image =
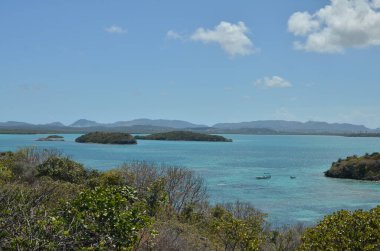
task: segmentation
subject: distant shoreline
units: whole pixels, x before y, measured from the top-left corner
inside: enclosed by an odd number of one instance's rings
[[[339,133],[327,132],[323,133],[293,132],[273,132],[269,133],[259,132],[249,132],[237,130],[194,130],[188,129],[187,131],[191,132],[195,132],[211,134],[225,134],[248,135],[269,136],[273,135],[284,136],[288,135],[291,136],[331,136],[354,137],[380,137],[380,133]],[[77,128],[74,130],[39,130],[17,129],[0,129],[0,134],[23,134],[27,135],[46,134],[84,134],[90,132],[98,131],[107,132],[127,132],[133,134],[148,134],[160,132],[168,132],[173,130],[165,130],[161,131],[149,130],[128,130],[128,128],[122,128],[118,129],[112,128],[112,130],[107,129],[103,130],[96,128],[86,128],[81,130]]]

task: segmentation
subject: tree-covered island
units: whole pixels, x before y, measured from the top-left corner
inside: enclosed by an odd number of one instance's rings
[[[131,135],[127,133],[123,133],[99,132],[91,132],[76,138],[76,140],[75,141],[79,143],[89,143],[110,144],[136,144],[137,142],[135,138]]]
[[[220,142],[232,142],[232,140],[219,135],[212,135],[208,134],[198,133],[187,131],[171,131],[173,132],[158,133],[145,136],[137,136],[134,138],[141,140],[158,140],[179,141],[201,141]]]
[[[359,157],[355,155],[354,156],[350,156],[345,159],[340,159],[336,162],[334,162],[329,170],[325,172],[325,176],[330,177],[336,178],[353,179],[361,180],[380,181],[380,153],[373,153],[371,154],[367,154],[363,156]]]
[[[40,138],[35,141],[64,141],[64,137],[63,136],[55,135],[50,135],[44,138]]]

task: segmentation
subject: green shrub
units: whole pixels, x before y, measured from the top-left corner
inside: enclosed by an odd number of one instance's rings
[[[13,174],[11,170],[7,167],[0,163],[0,184],[4,182],[7,182],[11,180],[13,176]]]
[[[138,241],[141,230],[151,225],[151,219],[147,214],[145,205],[137,196],[136,192],[133,188],[125,186],[111,186],[109,187],[98,187],[93,190],[88,190],[80,194],[77,198],[72,201],[67,203],[60,211],[59,217],[54,218],[55,224],[64,226],[64,241],[59,242],[66,243],[64,248],[69,249],[87,248],[93,250],[102,249],[107,250],[111,249],[116,250],[130,250]]]
[[[51,157],[41,164],[36,167],[38,176],[46,176],[50,177],[54,180],[60,180],[69,182],[74,183],[83,183],[88,176],[86,169],[82,165],[66,157]]]
[[[308,229],[302,239],[301,249],[304,250],[380,250],[380,206],[377,207],[369,211],[357,210],[353,212],[345,210],[339,211],[325,217],[317,226]]]
[[[210,232],[216,239],[218,241],[223,244],[223,250],[259,250],[260,245],[263,240],[263,234],[264,214],[255,209],[248,204],[239,202],[231,203],[215,206],[211,211],[211,218],[208,223]]]

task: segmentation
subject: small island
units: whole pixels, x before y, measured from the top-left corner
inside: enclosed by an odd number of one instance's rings
[[[35,141],[64,141],[64,137],[63,136],[55,135],[51,135],[49,136],[44,138],[40,138]]]
[[[354,156],[350,156],[345,159],[340,159],[336,162],[334,162],[329,170],[325,172],[325,176],[334,178],[353,179],[359,180],[380,181],[380,153],[374,153],[372,154],[367,154],[363,156],[359,157],[355,155]]]
[[[137,142],[133,136],[127,133],[121,133],[101,132],[91,132],[76,138],[75,142],[82,143],[90,143],[109,144],[137,144]]]
[[[231,142],[233,141],[222,136],[199,133],[196,133],[188,131],[171,131],[173,132],[158,133],[145,136],[137,136],[134,138],[141,140],[158,140],[179,141],[200,141],[219,142]]]

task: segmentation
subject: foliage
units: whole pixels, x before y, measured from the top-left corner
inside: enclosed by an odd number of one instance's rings
[[[77,138],[75,141],[79,143],[91,143],[110,144],[136,144],[137,142],[133,136],[127,133],[105,132],[91,132]]]
[[[0,163],[0,183],[10,181],[12,179],[13,175],[12,171],[7,167]]]
[[[104,250],[115,249],[119,250],[121,249],[130,250],[138,241],[139,235],[139,231],[147,227],[151,224],[151,220],[147,213],[145,206],[139,199],[136,192],[133,188],[125,186],[111,186],[107,187],[98,187],[93,190],[88,190],[81,193],[77,198],[72,201],[67,203],[61,210],[59,217],[53,220],[63,223],[67,238],[65,242],[70,244],[64,248],[74,249],[79,248],[106,249]]]
[[[48,220],[51,210],[58,204],[60,200],[69,200],[73,198],[78,191],[78,187],[74,186],[69,183],[55,182],[48,179],[42,179],[32,186],[28,184],[13,183],[3,184],[0,188],[0,250],[55,250],[54,236],[51,225],[44,225],[44,222]]]
[[[380,250],[380,206],[368,211],[358,210],[352,212],[345,210],[339,211],[325,217],[317,226],[308,229],[302,239],[303,242],[301,246],[301,250]]]
[[[283,226],[278,229],[270,230],[265,230],[265,236],[266,236],[265,240],[260,247],[260,250],[265,251],[280,251],[297,250],[301,243],[301,238],[305,231],[305,227],[301,224],[297,224],[292,226]]]
[[[222,136],[191,132],[192,131],[173,131],[171,132],[159,133],[153,134],[146,136],[138,136],[134,137],[137,139],[146,140],[164,140],[183,141],[203,141],[224,142],[232,142],[232,140],[231,139],[227,139]]]
[[[0,250],[174,250],[329,250],[380,250],[380,206],[369,211],[360,210],[353,212],[343,210],[328,216],[315,227],[308,228],[306,232],[302,226],[272,230],[267,228],[264,214],[247,203],[236,202],[212,206],[208,205],[206,188],[202,178],[186,168],[141,162],[128,163],[117,169],[101,172],[87,170],[83,166],[54,150],[39,149],[32,147],[13,152],[0,153]],[[378,156],[368,154],[363,157],[351,157],[350,161],[373,158]]]
[[[224,250],[258,250],[263,238],[262,234],[264,221],[264,214],[255,209],[248,204],[237,202],[233,204],[218,205],[212,209],[211,213],[212,217],[209,223],[210,232],[216,236],[216,237],[223,245]]]
[[[74,183],[80,183],[86,180],[90,176],[91,172],[86,170],[83,165],[76,162],[72,160],[67,157],[51,157],[41,164],[36,167],[38,177],[39,176],[46,176],[50,177],[55,180],[60,180],[69,182]]]
[[[325,172],[326,177],[343,178],[365,180],[380,180],[380,153],[374,153],[372,154],[367,154],[361,157],[357,157],[356,155],[348,157],[343,160],[340,159],[336,162],[334,162],[329,170]]]
[[[136,162],[124,165],[119,169],[127,184],[129,184],[136,188],[140,193],[146,193],[148,188],[152,187],[153,183],[160,179],[167,194],[169,203],[174,211],[178,213],[181,212],[186,205],[201,204],[207,202],[207,191],[203,179],[192,171],[187,169],[173,166],[157,165],[144,162]]]

